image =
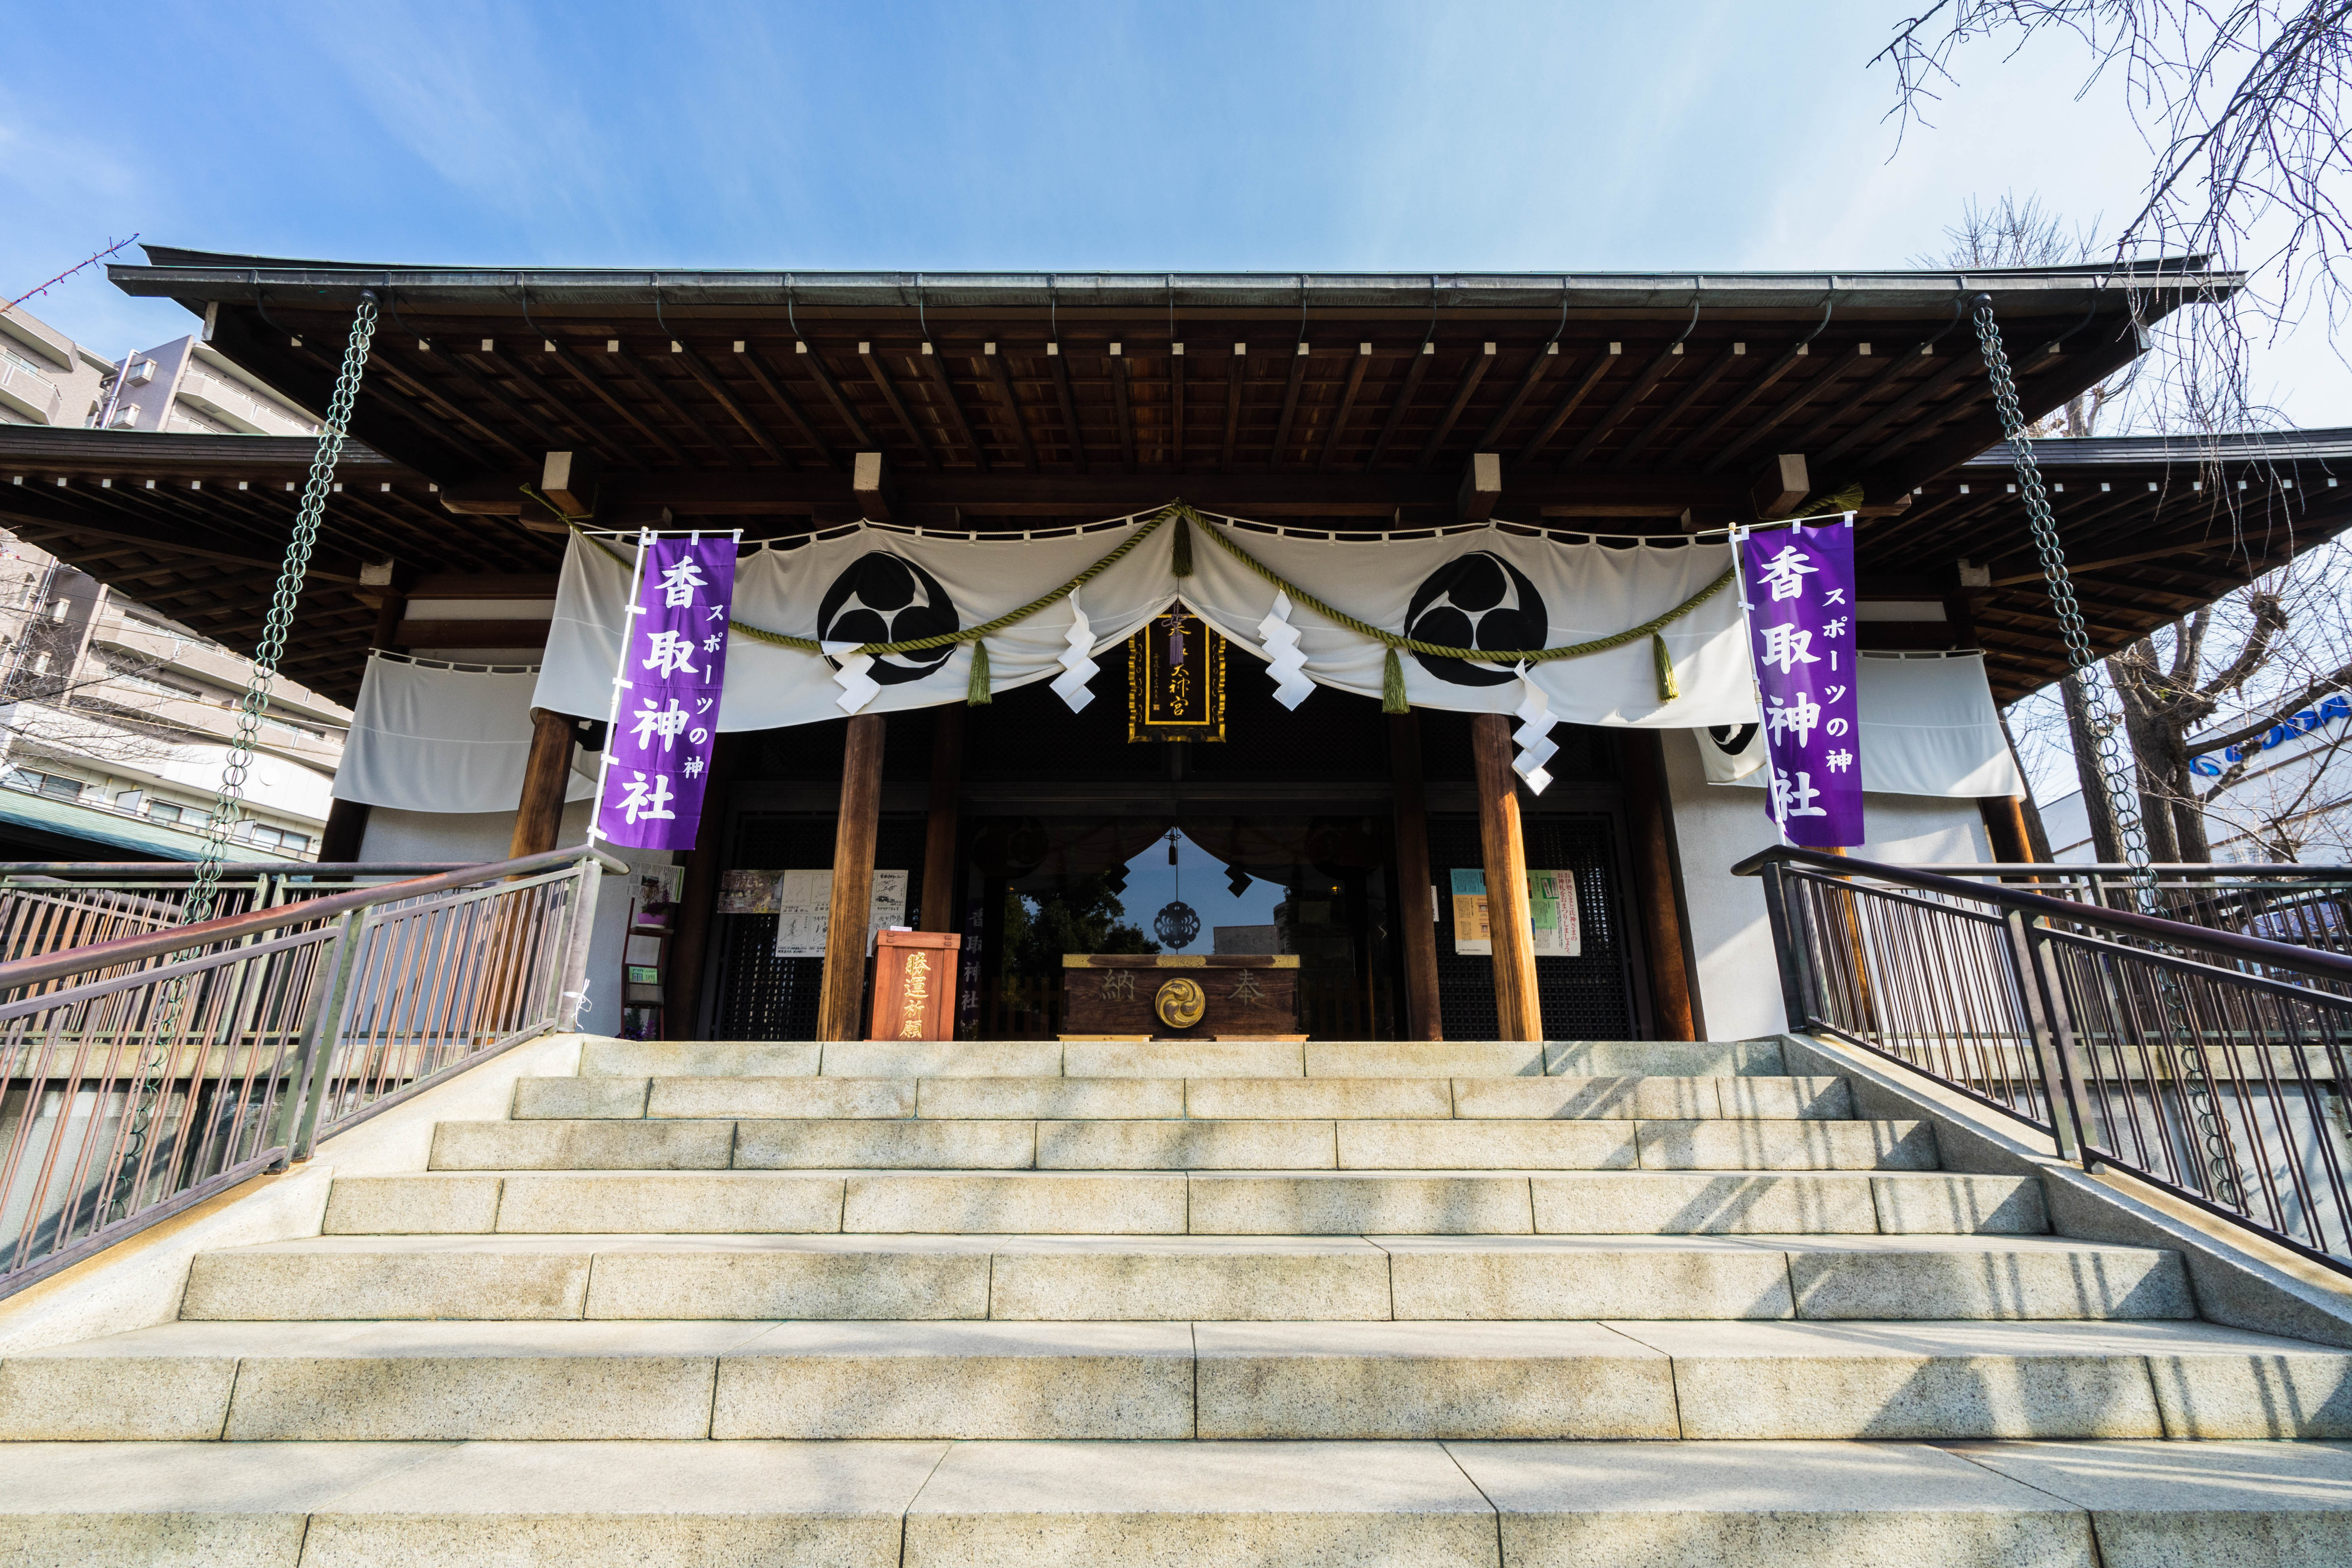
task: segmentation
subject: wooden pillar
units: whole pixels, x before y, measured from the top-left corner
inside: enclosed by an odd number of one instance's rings
[[[1987,831],[1993,859],[1998,863],[2031,864],[2036,861],[2028,828],[2023,800],[2015,796],[1978,797],[1976,803]]]
[[[337,797],[332,800],[321,834],[318,859],[323,863],[355,862],[359,859],[371,809],[368,804]]]
[[[534,731],[509,849],[509,858],[519,858],[556,848],[570,774],[576,724],[571,716],[535,707],[530,710]]]
[[[1635,730],[1622,731],[1626,814],[1632,837],[1637,900],[1642,920],[1655,1033],[1663,1040],[1692,1041],[1700,1038],[1684,938],[1670,805],[1665,784],[1661,736],[1655,731]]]
[[[839,804],[824,963],[819,1008],[818,1038],[839,1042],[861,1038],[866,937],[877,839],[886,728],[881,715],[861,713],[849,718]]]
[[[1482,713],[1472,717],[1472,748],[1475,773],[1499,1039],[1538,1041],[1544,1037],[1537,983],[1524,847],[1507,716],[1502,714]]]
[[[721,875],[725,869],[729,800],[733,773],[748,736],[723,731],[714,737],[709,771],[706,780],[702,817],[695,846],[688,856],[665,973],[665,1033],[672,1039],[699,1037],[702,985]]]
[[[946,933],[958,931],[957,853],[961,803],[961,751],[965,708],[959,702],[933,709],[936,716],[919,930]]]
[[[1405,1005],[1402,1033],[1407,1039],[1437,1040],[1444,1038],[1438,985],[1435,920],[1428,901],[1433,885],[1417,714],[1391,715],[1388,721],[1393,790],[1400,907],[1396,917],[1404,952]]]

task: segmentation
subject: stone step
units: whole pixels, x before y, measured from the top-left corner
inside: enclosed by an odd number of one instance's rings
[[[2171,1568],[2189,1563],[2328,1568],[2352,1558],[2352,1453],[2328,1444],[2021,1442],[1958,1446],[1873,1443],[750,1442],[15,1444],[0,1450],[0,1558],[30,1568],[284,1568],[425,1563],[552,1568],[602,1561],[662,1565],[819,1562],[832,1568],[957,1568],[1016,1562],[1025,1568],[1248,1568],[1309,1563],[1370,1568],[1514,1568],[1633,1563],[1709,1568],[1801,1561],[1812,1568]]]
[[[930,1321],[174,1323],[0,1363],[0,1440],[472,1441],[752,1439],[1662,1439],[2352,1438],[2352,1352],[2206,1324],[1473,1322],[977,1322]]]
[[[2036,1235],[2049,1230],[2039,1184],[2033,1178],[1942,1173],[1700,1173],[1643,1170],[1525,1173],[1171,1173],[566,1170],[450,1173],[337,1178],[323,1221],[328,1235],[442,1235],[647,1232],[691,1234],[892,1231],[995,1234],[1458,1234],[1472,1228],[1562,1235]]]
[[[1493,1078],[1556,1076],[1575,1078],[1781,1076],[1785,1071],[1778,1039],[1721,1042],[1572,1041],[1538,1042],[1252,1041],[730,1042],[644,1042],[596,1039],[584,1044],[579,1075],[591,1078],[741,1077],[946,1078],[1064,1076],[1073,1078]]]
[[[2195,1304],[2176,1253],[2043,1237],[1004,1237],[856,1235],[688,1237],[643,1235],[465,1237],[325,1237],[205,1253],[195,1259],[181,1310],[188,1321],[389,1319],[656,1321],[909,1319],[1100,1321],[1181,1319],[1248,1321],[1901,1320],[2057,1321],[2189,1319]]]
[[[713,1121],[623,1120],[445,1121],[436,1125],[430,1157],[433,1170],[971,1169],[1164,1172],[1199,1170],[1452,1170],[1500,1167],[1527,1170],[1935,1170],[1937,1162],[1933,1126],[1921,1121],[1544,1120],[1295,1121],[1200,1119],[1045,1121],[880,1119],[846,1117]]]
[[[1853,1114],[1847,1084],[1835,1077],[1612,1078],[1076,1078],[1070,1077],[953,1078],[723,1077],[704,1075],[655,1078],[594,1077],[533,1078],[518,1080],[513,1112],[517,1120],[746,1120],[776,1119],[1088,1120],[1093,1119],[1312,1120],[1507,1119],[1623,1120],[1847,1120]]]

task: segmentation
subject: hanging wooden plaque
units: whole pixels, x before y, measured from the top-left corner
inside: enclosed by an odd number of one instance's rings
[[[1181,604],[1150,622],[1129,640],[1129,742],[1176,740],[1222,742],[1225,738],[1225,642]]]

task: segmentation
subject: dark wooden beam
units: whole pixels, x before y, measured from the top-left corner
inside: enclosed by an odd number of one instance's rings
[[[1180,341],[1171,341],[1168,376],[1171,405],[1171,451],[1170,465],[1172,470],[1181,473],[1184,468],[1186,455],[1185,388],[1187,378],[1187,361],[1184,355],[1184,344]]]
[[[1058,341],[1047,342],[1046,352],[1073,465],[1079,473],[1086,473],[1088,468],[1083,433],[1066,365]]]
[[[983,473],[992,467],[987,449],[969,421],[955,392],[951,376],[947,368],[945,357],[932,342],[926,340],[919,345],[919,357],[927,373],[953,428],[971,456],[975,466]]]
[[[820,1040],[839,1041],[859,1039],[866,954],[866,935],[882,784],[886,721],[880,714],[860,713],[849,718],[836,823],[826,949],[823,966],[817,1035]]]
[[[1549,372],[1559,361],[1559,339],[1553,339],[1537,351],[1510,395],[1473,445],[1475,450],[1486,450],[1496,447],[1506,429]]]
[[[166,557],[222,563],[275,572],[281,563],[257,552],[235,552],[210,548],[184,524],[176,529],[133,520],[125,515],[93,516],[88,508],[59,501],[33,486],[0,485],[0,518],[14,525],[66,530],[112,542],[135,545]],[[311,571],[320,580],[357,584],[359,563],[314,555]]]
[[[885,455],[877,450],[855,454],[852,474],[852,493],[859,516],[867,521],[887,522],[892,520],[896,487],[887,468]]]
[[[827,468],[837,470],[842,467],[838,456],[819,432],[777,372],[758,349],[747,342],[740,355],[747,369],[769,397],[779,406]]]
[[[1128,359],[1123,353],[1123,344],[1115,341],[1109,346],[1115,418],[1119,436],[1122,471],[1133,473],[1136,464],[1136,447]]]
[[[438,360],[480,396],[520,422],[549,447],[576,445],[579,434],[572,431],[562,431],[498,384],[492,377],[478,373],[467,358],[469,344],[479,342],[478,353],[495,365],[499,361],[495,338],[444,340],[452,343],[451,350],[439,355]]]
[[[1371,361],[1371,343],[1361,342],[1350,363],[1337,406],[1330,423],[1318,467],[1328,470],[1333,461]]]
[[[1502,493],[1502,463],[1498,454],[1481,452],[1473,454],[1466,464],[1456,502],[1457,516],[1463,521],[1482,522],[1491,517]]]
[[[1004,409],[1025,469],[1033,473],[1040,468],[1035,447],[1013,384],[1007,372],[997,343],[991,342],[983,344],[982,363],[996,391],[998,401]]]
[[[576,380],[630,425],[681,465],[690,469],[701,468],[675,439],[643,417],[633,405],[621,398],[602,375],[591,371],[581,357],[558,340],[542,340],[555,344],[551,353]]]
[[[1758,398],[1810,357],[1810,338],[1786,347],[1755,379],[1739,388],[1714,415],[1671,448],[1659,459],[1662,467],[1673,468],[1685,460]]]
[[[1652,442],[1665,432],[1703,395],[1744,356],[1746,344],[1735,342],[1725,349],[1668,404],[1663,411],[1611,458],[1608,468],[1622,468]]]
[[[795,339],[794,363],[804,367],[838,414],[843,418],[854,442],[858,447],[872,448],[879,446],[819,352],[804,339]]]
[[[1269,466],[1281,467],[1286,460],[1286,451],[1300,397],[1301,387],[1309,355],[1309,345],[1302,337],[1292,355],[1286,381],[1285,394],[1269,457]]]
[[[385,383],[429,410],[438,410],[441,419],[470,427],[494,445],[528,457],[528,446],[431,385],[426,380],[404,368],[391,353],[371,355],[370,370],[380,388]],[[362,389],[368,384],[363,377]]]
[[[775,437],[724,382],[718,373],[692,345],[680,341],[675,356],[683,362],[690,374],[765,453],[786,470],[793,467],[791,458]]]
[[[1684,343],[1679,339],[1661,351],[1592,426],[1583,435],[1557,466],[1560,471],[1570,470],[1581,462],[1663,379],[1684,360]]]
[[[670,391],[669,377],[654,371],[651,365],[618,340],[610,340],[607,345],[607,357],[620,363],[676,418],[718,453],[722,462],[729,468],[740,468],[747,467],[740,452],[702,420]],[[674,340],[673,357],[682,357],[684,346]]]
[[[926,466],[935,469],[941,467],[940,461],[900,396],[894,382],[881,358],[875,353],[871,341],[860,341],[857,346],[857,354],[870,379],[898,420]]]
[[[1579,407],[1582,402],[1618,362],[1622,354],[1622,344],[1612,342],[1603,345],[1522,447],[1515,462],[1521,467],[1528,466]]]
[[[622,467],[643,467],[641,453],[588,416],[578,398],[563,395],[550,387],[547,375],[531,363],[532,355],[499,349],[488,356],[513,379],[531,386],[543,403],[560,409],[566,424],[583,433],[587,439],[580,445],[597,449]],[[549,358],[543,348],[537,357]]]
[[[1711,459],[1701,465],[1702,471],[1716,471],[1728,466],[1740,454],[1752,448],[1824,392],[1841,383],[1848,368],[1864,358],[1854,348],[1828,358],[1828,364],[1727,446],[1718,448]]]
[[[1479,352],[1472,356],[1451,398],[1418,453],[1414,465],[1417,470],[1428,468],[1483,379],[1496,363],[1496,342],[1484,342]]]
[[[1236,341],[1229,365],[1226,414],[1220,461],[1220,472],[1230,472],[1236,455],[1238,436],[1247,371],[1247,351],[1245,342]]]
[[[1375,467],[1402,423],[1412,402],[1433,359],[1434,341],[1425,340],[1410,362],[1387,416],[1361,466],[1367,473]]]

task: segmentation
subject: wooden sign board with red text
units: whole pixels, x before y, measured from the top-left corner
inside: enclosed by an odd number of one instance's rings
[[[952,1040],[956,1023],[956,987],[961,934],[886,929],[877,933],[872,1016],[869,1039]]]

